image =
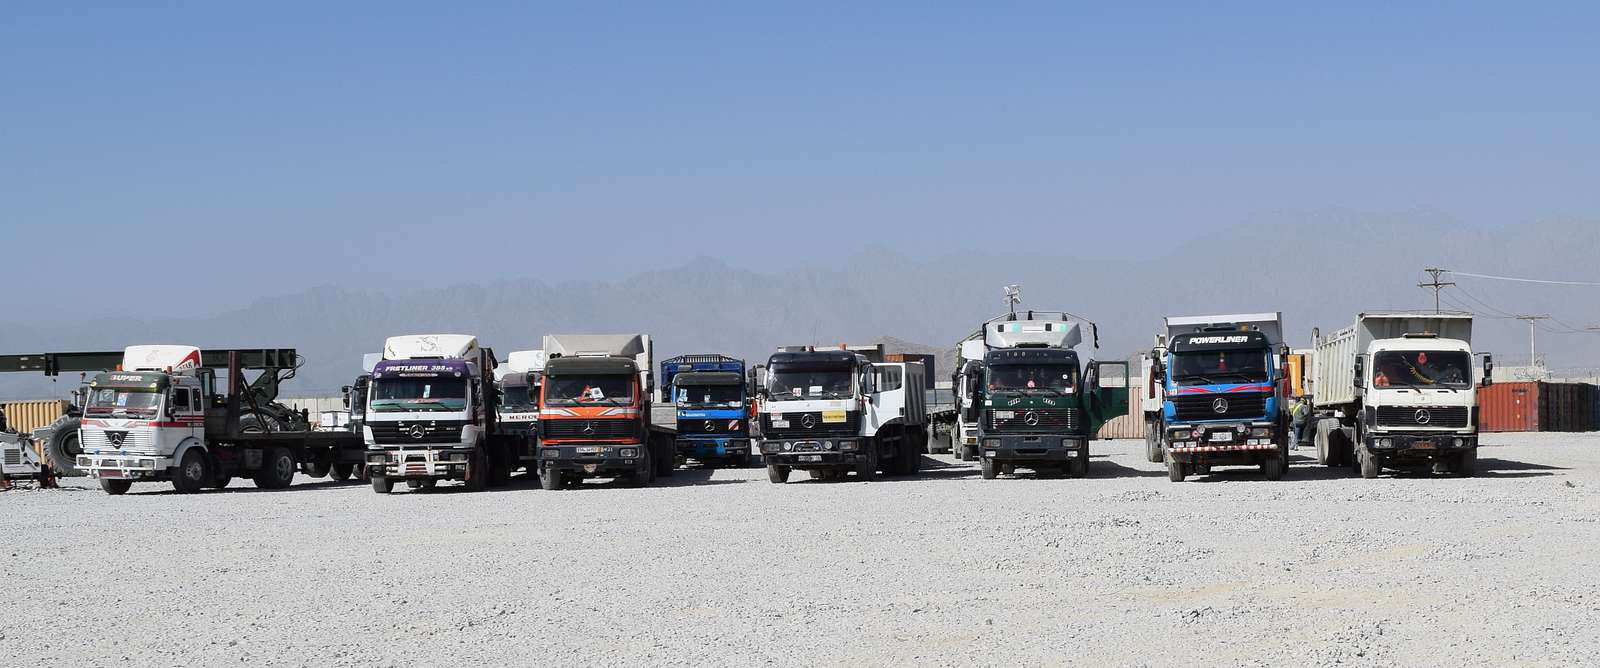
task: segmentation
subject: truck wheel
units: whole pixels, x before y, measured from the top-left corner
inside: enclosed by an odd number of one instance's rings
[[[1477,452],[1476,448],[1472,448],[1464,450],[1457,454],[1452,463],[1452,473],[1459,477],[1471,477],[1475,475],[1475,471],[1477,458]]]
[[[1012,476],[1015,474],[1016,466],[1011,464],[1001,464],[998,472],[1003,475]]]
[[[734,468],[742,469],[749,468],[750,464],[750,455],[747,453],[740,453],[742,454],[735,455],[731,461],[730,466]]]
[[[789,481],[789,467],[776,464],[767,464],[767,480],[776,485],[781,485]]]
[[[109,495],[121,495],[126,493],[131,487],[132,481],[124,479],[100,479],[100,487]]]
[[[280,446],[267,449],[263,457],[262,468],[254,474],[253,479],[258,487],[266,489],[279,489],[289,487],[292,483],[297,467],[292,453],[286,448]]]
[[[1070,461],[1067,465],[1067,471],[1070,477],[1075,478],[1087,478],[1089,466],[1089,461],[1087,457],[1080,457]]]
[[[172,474],[172,484],[175,491],[181,494],[189,494],[198,492],[213,481],[210,463],[205,453],[197,448],[191,448],[186,451]]]
[[[67,417],[59,420],[54,425],[55,429],[45,441],[45,448],[48,462],[57,476],[80,476],[84,474],[76,467],[76,456],[81,453],[79,437],[80,418]]]
[[[1162,451],[1160,430],[1156,424],[1152,422],[1146,424],[1146,452],[1147,460],[1152,463],[1160,463],[1164,459]]]
[[[1282,479],[1287,468],[1286,463],[1286,458],[1280,455],[1275,455],[1264,458],[1259,465],[1265,479],[1269,481],[1277,481]]]
[[[539,479],[541,489],[548,491],[555,491],[562,490],[565,486],[566,481],[562,473],[554,468],[546,467],[541,467],[537,474]]]
[[[331,465],[329,474],[330,480],[338,482],[350,479],[355,472],[355,464],[336,464]]]
[[[302,473],[310,477],[316,478],[327,477],[331,468],[331,463],[311,461],[302,463],[300,469]]]
[[[381,494],[390,494],[393,488],[393,480],[383,476],[375,475],[370,477],[370,483],[374,492]]]
[[[998,473],[997,467],[993,459],[983,458],[980,463],[981,475],[984,480],[992,480],[996,478]]]
[[[487,488],[490,474],[488,470],[487,458],[484,452],[484,448],[480,446],[474,449],[469,459],[465,483],[467,491],[474,492],[482,491]]]
[[[1193,474],[1198,476],[1209,475],[1211,474],[1212,470],[1211,464],[1200,462],[1190,464],[1190,468]]]
[[[1169,480],[1171,482],[1183,482],[1186,476],[1186,468],[1184,463],[1177,460],[1169,453],[1165,457]]]
[[[1359,470],[1361,477],[1369,479],[1378,477],[1381,470],[1381,466],[1377,456],[1372,453],[1366,448],[1362,447],[1357,450],[1357,458]]]
[[[226,488],[231,482],[232,476],[218,472],[214,474],[209,487],[220,490]]]
[[[856,474],[862,481],[869,481],[877,479],[880,462],[877,442],[869,442],[863,452],[863,457],[856,465]]]

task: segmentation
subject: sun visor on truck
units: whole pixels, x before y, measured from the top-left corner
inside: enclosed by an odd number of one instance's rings
[[[441,360],[408,360],[384,361],[376,364],[372,374],[374,379],[387,378],[403,378],[414,377],[427,378],[445,376],[467,377],[471,374],[466,360],[443,359]]]
[[[1268,339],[1263,333],[1256,331],[1241,332],[1235,331],[1181,334],[1173,338],[1169,345],[1170,350],[1175,353],[1217,351],[1230,350],[1264,349],[1269,347]]]
[[[620,357],[562,357],[548,360],[545,370],[545,375],[550,376],[582,374],[619,375],[631,375],[637,372],[637,367],[631,359]]]
[[[147,390],[164,388],[170,381],[166,374],[158,372],[109,372],[96,375],[89,384],[91,388],[136,389]]]
[[[733,372],[684,372],[676,375],[673,380],[674,384],[687,387],[696,386],[735,386],[742,385],[744,380],[741,374]]]

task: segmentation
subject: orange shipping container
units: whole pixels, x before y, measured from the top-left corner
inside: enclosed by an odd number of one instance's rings
[[[1539,430],[1539,398],[1540,382],[1498,382],[1486,387],[1479,386],[1477,397],[1479,405],[1479,429],[1483,432],[1530,432]]]

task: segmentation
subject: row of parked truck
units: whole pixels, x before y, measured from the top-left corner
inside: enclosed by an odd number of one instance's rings
[[[33,435],[57,465],[91,475],[110,494],[122,494],[138,481],[169,481],[180,493],[226,486],[233,477],[249,477],[263,488],[286,487],[296,473],[336,479],[364,476],[379,494],[399,484],[420,490],[454,479],[473,489],[504,485],[518,469],[537,476],[542,488],[553,491],[597,477],[643,486],[690,460],[709,465],[745,466],[758,454],[772,483],[785,483],[796,470],[820,479],[915,474],[925,454],[948,450],[959,459],[978,461],[985,480],[1026,468],[1045,475],[1086,476],[1090,465],[1089,443],[1106,422],[1128,414],[1131,387],[1140,387],[1150,461],[1164,462],[1173,482],[1229,464],[1257,466],[1269,480],[1286,475],[1291,447],[1313,444],[1320,464],[1351,467],[1370,478],[1386,467],[1430,466],[1439,471],[1470,475],[1477,455],[1475,382],[1490,383],[1491,360],[1474,365],[1470,315],[1364,314],[1351,326],[1325,337],[1314,331],[1311,349],[1290,350],[1279,313],[1169,318],[1140,365],[1143,383],[1130,383],[1128,361],[1079,358],[1086,332],[1098,349],[1095,323],[1066,312],[1013,311],[989,320],[957,344],[952,411],[930,413],[926,402],[927,370],[919,363],[887,360],[879,348],[785,347],[754,368],[724,355],[686,355],[655,363],[649,335],[547,335],[540,349],[511,352],[503,362],[473,335],[395,335],[364,361],[364,373],[344,391],[351,417],[345,429],[313,429],[306,415],[278,402],[278,388],[302,363],[293,349],[204,350],[191,346],[131,346],[120,353],[59,353],[0,356],[0,370],[86,373],[77,414]],[[651,415],[656,401],[672,404],[674,421],[658,425]]]

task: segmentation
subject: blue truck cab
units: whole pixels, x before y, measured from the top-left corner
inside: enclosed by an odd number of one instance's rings
[[[750,399],[744,361],[718,354],[676,356],[661,363],[661,381],[675,407],[677,430],[675,444],[679,465],[691,459],[708,466],[748,467],[751,449]]]
[[[1290,434],[1282,367],[1284,362],[1281,341],[1273,340],[1278,327],[1259,327],[1229,323],[1170,335],[1155,367],[1162,394],[1160,433],[1170,480],[1177,482],[1192,474],[1208,474],[1212,465],[1257,465],[1268,480],[1277,480],[1287,472]]]

